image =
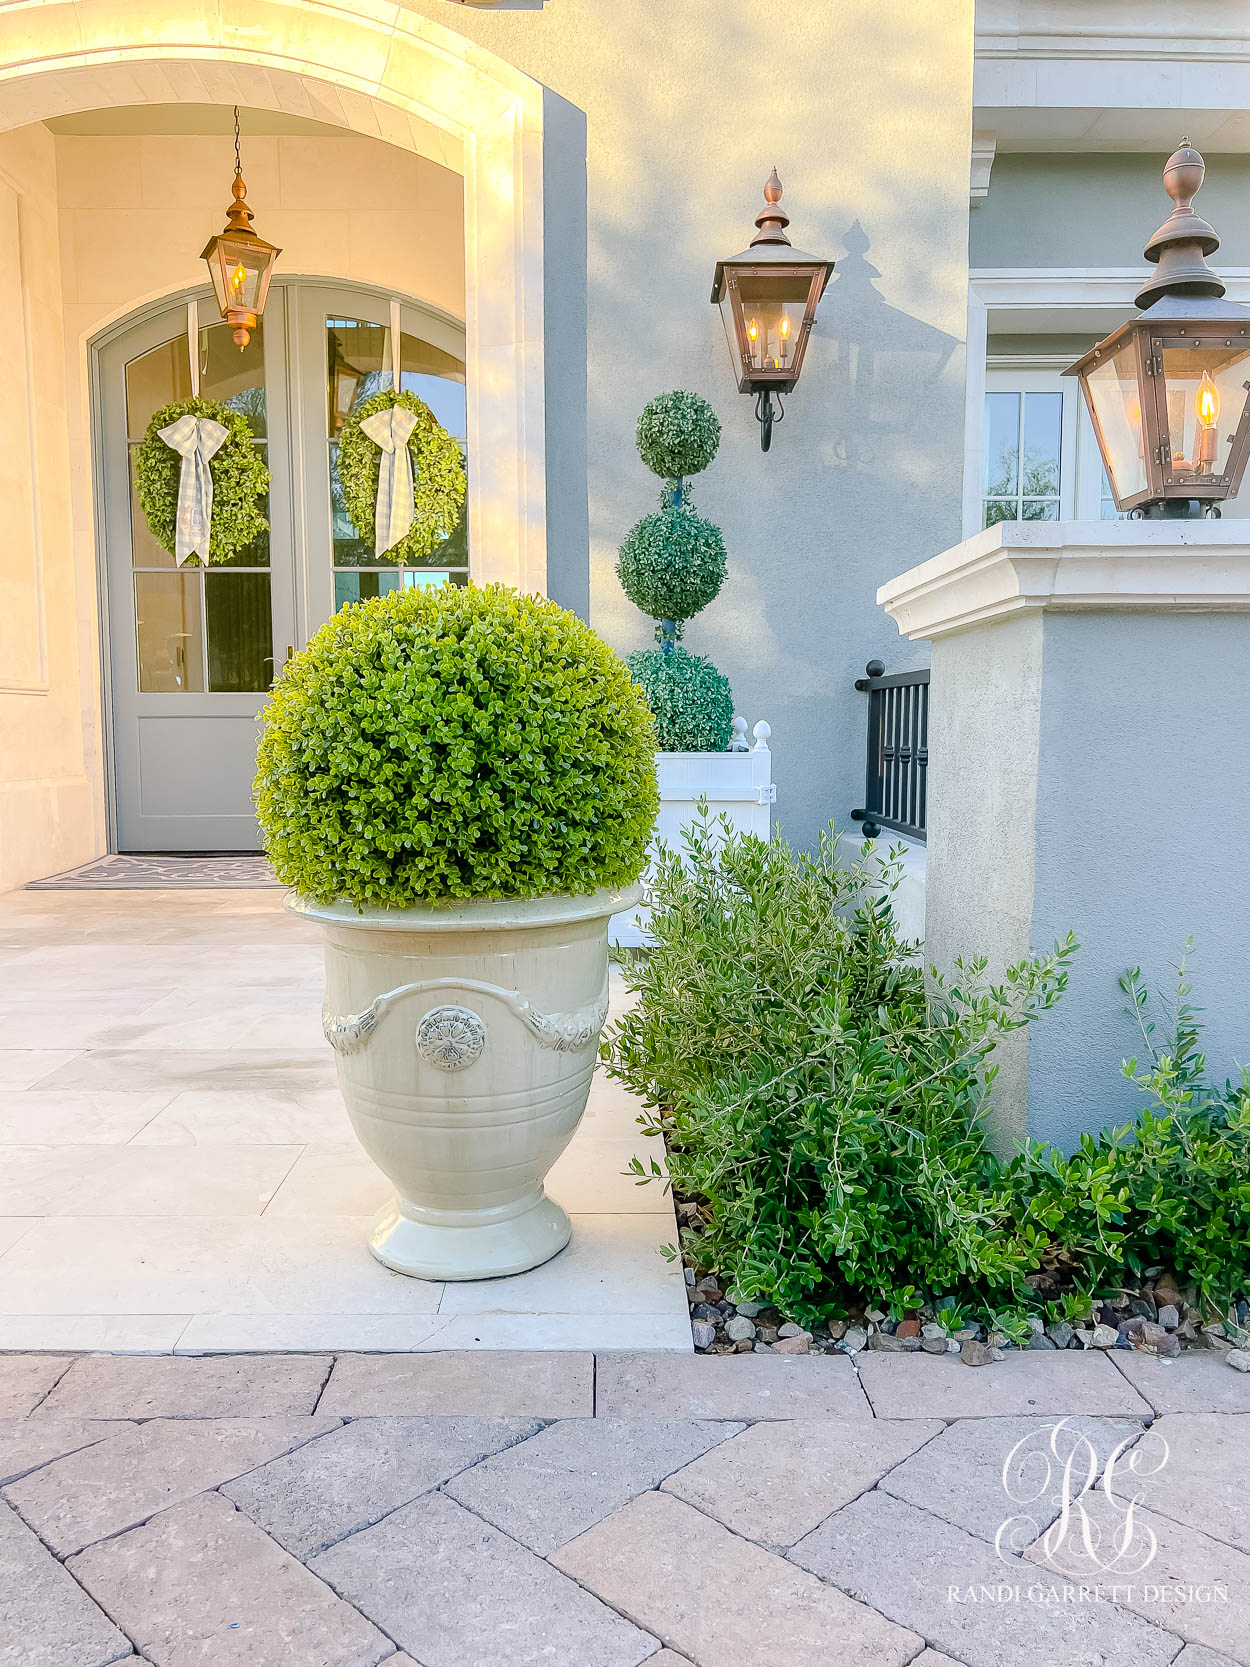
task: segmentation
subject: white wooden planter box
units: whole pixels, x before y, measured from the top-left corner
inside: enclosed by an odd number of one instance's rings
[[[719,753],[658,753],[656,760],[660,802],[654,838],[673,849],[680,849],[682,831],[695,818],[698,800],[706,799],[710,817],[726,817],[734,830],[769,839],[771,832],[771,809],[777,794],[772,779],[772,755],[767,743],[772,729],[763,719],[754,726],[754,746],[746,741],[746,721],[737,717],[729,750]],[[645,904],[634,911],[613,916],[609,926],[609,943],[632,948],[646,944],[649,910]]]

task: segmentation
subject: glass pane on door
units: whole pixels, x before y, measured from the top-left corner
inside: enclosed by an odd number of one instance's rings
[[[404,564],[400,557],[376,552],[373,540],[362,537],[350,519],[338,469],[338,437],[347,418],[372,396],[393,386],[390,326],[360,319],[328,317],[326,321],[326,358],[327,462],[330,486],[331,548],[335,609],[401,588],[449,583],[463,585],[468,583],[467,526],[463,509],[458,524],[441,544],[419,560]],[[405,331],[401,336],[401,388],[420,397],[465,450],[467,432],[464,362]]]
[[[160,407],[192,397],[186,332],[130,361],[125,367],[126,425],[131,457],[131,548],[138,657],[138,688],[141,693],[265,692],[273,679],[269,534],[267,529],[246,549],[205,571],[197,555],[177,570],[174,556],[156,542],[139,507],[134,479],[134,447],[143,440],[148,424]],[[246,418],[262,458],[266,456],[266,414],[262,325],[254,332],[247,348],[240,354],[228,325],[216,322],[199,330],[200,396],[226,405]]]

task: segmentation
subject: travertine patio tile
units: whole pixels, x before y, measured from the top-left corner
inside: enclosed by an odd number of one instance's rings
[[[1110,1604],[1041,1604],[1029,1601],[1026,1593],[1038,1576],[1031,1564],[1011,1558],[1000,1560],[991,1544],[881,1491],[873,1491],[840,1511],[795,1546],[789,1555],[795,1563],[899,1622],[915,1627],[940,1651],[947,1651],[967,1667],[1041,1667],[1165,1667],[1177,1652],[1177,1638]],[[981,1587],[1007,1594],[1001,1601],[980,1601]]]
[[[144,1129],[168,1101],[168,1093],[68,1093],[53,1095],[39,1093],[6,1091],[0,1094],[0,1146],[111,1145],[127,1142]]]
[[[902,1422],[856,1419],[759,1423],[669,1477],[662,1487],[743,1536],[774,1550],[784,1550],[841,1507],[875,1484],[890,1470],[946,1428],[937,1419]]]
[[[9,1507],[0,1504],[0,1662],[7,1667],[98,1667],[134,1657],[130,1643]]]
[[[885,1477],[880,1486],[892,1495],[924,1509],[991,1543],[1005,1519],[1026,1515],[1040,1532],[1054,1520],[1062,1507],[1065,1462],[1076,1453],[1073,1470],[1078,1486],[1085,1482],[1092,1466],[1094,1478],[1101,1476],[1107,1461],[1121,1444],[1141,1437],[1145,1420],[1075,1418],[1059,1420],[1053,1417],[1037,1419],[990,1418],[961,1420]],[[1012,1496],[1004,1488],[1004,1471],[1013,1452],[1010,1470]]]
[[[135,1145],[270,1145],[347,1143],[354,1139],[348,1114],[337,1087],[297,1092],[255,1091],[244,1088],[221,1090],[183,1090],[136,1136]]]
[[[47,1212],[53,1216],[198,1219],[261,1216],[299,1155],[299,1146],[259,1146],[182,1148],[125,1146],[60,1148],[64,1152],[73,1152],[78,1162],[78,1174],[68,1178],[62,1192],[52,1200]]]
[[[76,1049],[0,1049],[0,1089],[22,1090],[67,1066],[79,1056]]]
[[[337,1426],[337,1420],[324,1417],[250,1420],[152,1421],[59,1460],[4,1488],[5,1496],[57,1554],[65,1557],[109,1535],[114,1535],[205,1490],[213,1488]]]
[[[553,1667],[635,1667],[656,1652],[656,1643],[541,1559],[442,1494],[428,1494],[312,1560],[311,1568],[427,1667],[528,1667],[533,1662]]]
[[[551,1552],[734,1433],[742,1426],[685,1420],[596,1418],[565,1420],[550,1426],[527,1442],[485,1460],[453,1479],[444,1491],[542,1556]]]
[[[20,1417],[29,1413],[41,1402],[71,1364],[71,1358],[63,1355],[27,1355],[0,1355],[0,1417]]]
[[[488,1456],[536,1434],[543,1426],[534,1420],[451,1417],[430,1418],[361,1418],[224,1486],[221,1491],[291,1553],[306,1560]]]
[[[1188,1350],[1177,1358],[1164,1361],[1132,1351],[1115,1350],[1110,1352],[1110,1359],[1157,1413],[1250,1413],[1250,1374],[1236,1372],[1215,1352]]]
[[[132,1428],[131,1424],[117,1420],[59,1419],[40,1416],[0,1420],[0,1485],[12,1482],[47,1463]]]
[[[168,1356],[148,1357],[88,1356],[74,1362],[39,1410],[39,1416],[145,1419],[270,1417],[312,1414],[332,1366],[331,1356],[244,1356],[189,1358]]]
[[[335,1084],[334,1064],[309,1050],[223,1049],[172,1049],[94,1050],[73,1055],[42,1054],[37,1076],[38,1091],[144,1092],[168,1089],[171,1095],[185,1090],[245,1092],[250,1086],[260,1091],[293,1094],[332,1089]],[[28,1086],[37,1079],[31,1079],[8,1086]],[[0,1069],[7,1056],[0,1054]]]
[[[624,1614],[702,1667],[829,1667],[834,1658],[838,1667],[901,1667],[918,1653],[924,1641],[754,1544],[741,1539],[681,1501],[661,1492],[646,1493],[555,1553],[550,1560]]]
[[[1149,1415],[1150,1408],[1100,1351],[1046,1351],[1022,1350],[1009,1352],[1001,1362],[973,1369],[951,1356],[862,1352],[856,1360],[875,1415],[886,1418],[936,1417],[948,1419],[965,1418],[1083,1415],[1102,1416]]]
[[[508,1312],[579,1315],[600,1313],[673,1313],[688,1320],[686,1289],[680,1264],[665,1262],[659,1247],[672,1238],[672,1218],[655,1214],[605,1213],[577,1213],[577,1201],[566,1189],[560,1199],[572,1212],[573,1239],[567,1248],[552,1260],[531,1271],[502,1279],[449,1282],[439,1307],[440,1317],[490,1315]]]
[[[738,1421],[799,1418],[872,1417],[872,1410],[861,1389],[850,1360],[843,1356],[766,1356],[701,1357],[692,1355],[623,1353],[599,1356],[596,1386],[596,1407],[598,1415],[728,1419]]]
[[[1133,1514],[1133,1546],[1129,1548],[1130,1566],[1139,1566],[1149,1554],[1149,1562],[1134,1575],[1117,1577],[1128,1585],[1123,1605],[1187,1641],[1220,1652],[1244,1667],[1250,1667],[1250,1631],[1245,1624],[1250,1605],[1250,1556],[1194,1528],[1180,1525],[1153,1510],[1138,1505]],[[1106,1581],[1107,1577],[1085,1552],[1083,1530],[1066,1535],[1058,1546],[1049,1551],[1040,1541],[1026,1552],[1026,1564],[1035,1564],[1054,1580]],[[1082,1501],[1098,1545],[1109,1546],[1116,1531],[1124,1532],[1125,1508],[1113,1504],[1099,1491]]]
[[[209,1493],[162,1513],[151,1522],[83,1552],[68,1564],[73,1575],[134,1638],[144,1658],[157,1667],[372,1667],[394,1658],[394,1644],[219,1495]]]
[[[172,1349],[192,1317],[188,1314],[140,1313],[82,1314],[62,1311],[48,1314],[0,1313],[0,1349],[81,1352],[103,1350],[139,1354],[163,1353]]]
[[[1144,1505],[1180,1524],[1195,1528],[1246,1553],[1250,1553],[1250,1441],[1244,1419],[1230,1414],[1174,1414],[1157,1419],[1142,1444],[1142,1474],[1120,1467],[1115,1474],[1114,1491],[1123,1498],[1140,1497]]]
[[[484,1355],[466,1351],[424,1354],[413,1357],[347,1355],[338,1357],[319,1405],[320,1412],[345,1416],[458,1414],[468,1416],[530,1417],[548,1419],[590,1416],[593,1411],[593,1355],[519,1351]]]

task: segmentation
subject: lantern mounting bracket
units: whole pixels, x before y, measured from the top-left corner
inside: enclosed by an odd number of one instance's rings
[[[781,422],[785,415],[780,390],[775,392],[770,388],[762,388],[757,395],[755,413],[757,420],[761,425],[761,450],[767,453],[770,449],[774,422]]]

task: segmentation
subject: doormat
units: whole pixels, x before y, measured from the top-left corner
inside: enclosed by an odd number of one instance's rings
[[[137,855],[111,854],[72,870],[28,883],[27,889],[105,890],[182,889],[257,889],[280,888],[280,883],[263,855],[175,855],[153,854]]]

